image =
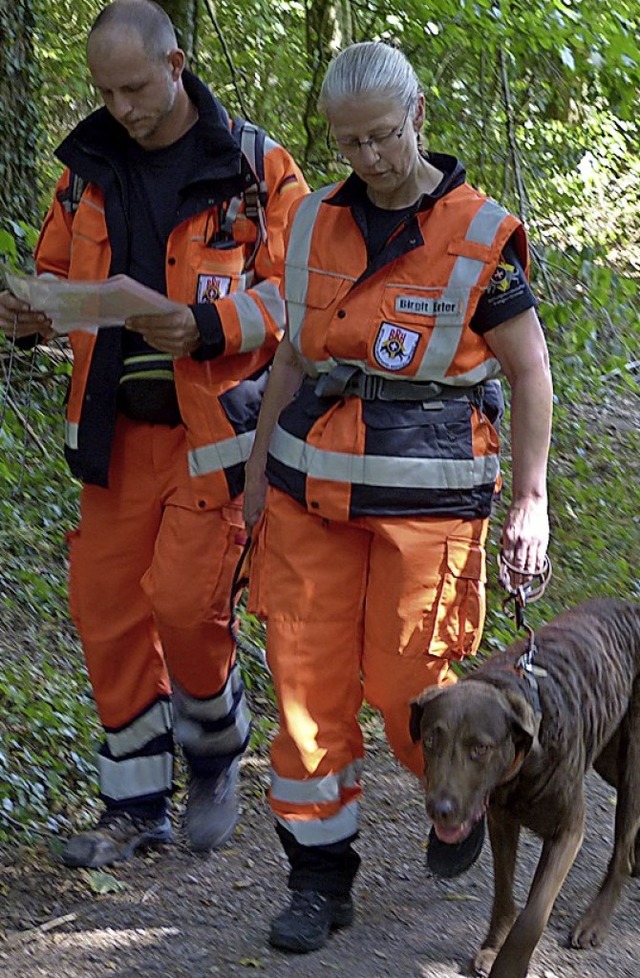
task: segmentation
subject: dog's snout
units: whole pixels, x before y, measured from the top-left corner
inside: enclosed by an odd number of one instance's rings
[[[427,813],[432,820],[444,824],[455,822],[458,817],[458,807],[452,799],[448,797],[442,797],[433,799],[427,799]]]

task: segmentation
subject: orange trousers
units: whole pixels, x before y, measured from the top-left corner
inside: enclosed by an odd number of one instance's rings
[[[229,631],[229,607],[232,576],[245,539],[240,498],[219,510],[198,509],[187,469],[187,452],[183,428],[142,424],[118,417],[107,489],[87,484],[82,490],[80,528],[70,535],[70,608],[81,639],[100,719],[107,730],[121,731],[142,715],[151,716],[153,704],[167,700],[173,680],[190,701],[203,701],[225,688],[234,660],[234,646]],[[165,708],[166,722],[152,715],[154,726],[137,723],[126,740],[122,736],[122,753],[144,752],[144,743],[172,724]],[[216,705],[218,718],[223,707]]]
[[[388,741],[399,760],[419,777],[424,770],[420,747],[412,742],[409,733],[410,701],[429,685],[456,681],[449,662],[474,653],[479,646],[485,613],[485,540],[489,521],[433,518],[362,517],[343,523],[315,517],[282,492],[271,488],[253,552],[249,607],[267,620],[267,657],[274,678],[281,723],[271,751],[273,774],[271,804],[278,819],[294,827],[297,821],[331,819],[360,793],[358,772],[363,754],[363,740],[357,717],[364,698],[382,712]],[[336,793],[328,787],[333,778],[341,786]]]

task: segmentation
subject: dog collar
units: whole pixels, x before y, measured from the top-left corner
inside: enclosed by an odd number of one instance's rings
[[[525,753],[523,750],[519,750],[516,754],[511,766],[504,777],[499,783],[499,786],[507,783],[514,777],[525,758]]]

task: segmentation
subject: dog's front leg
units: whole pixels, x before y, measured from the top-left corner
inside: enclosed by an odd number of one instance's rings
[[[575,817],[570,827],[552,840],[545,841],[526,905],[516,920],[496,958],[490,973],[490,978],[526,978],[530,958],[545,928],[555,900],[580,848],[583,838],[584,810]]]
[[[516,916],[516,908],[513,897],[513,888],[517,851],[521,824],[504,811],[490,806],[488,812],[488,824],[494,870],[494,890],[492,912],[489,930],[481,948],[474,957],[473,967],[477,976],[488,976],[497,954],[503,944]]]

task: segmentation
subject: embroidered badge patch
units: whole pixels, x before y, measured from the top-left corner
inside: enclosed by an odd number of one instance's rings
[[[491,279],[488,289],[488,295],[497,292],[503,293],[508,291],[516,274],[516,270],[514,265],[510,264],[503,259],[496,268]]]
[[[419,333],[388,322],[382,321],[374,345],[374,356],[377,362],[387,370],[398,371],[408,366],[411,362],[415,354],[420,337]]]
[[[220,298],[225,296],[229,293],[231,284],[231,277],[206,273],[198,275],[196,303],[214,303]]]

